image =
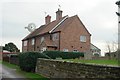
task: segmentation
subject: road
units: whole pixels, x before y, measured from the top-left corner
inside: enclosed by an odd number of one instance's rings
[[[20,74],[19,75],[16,71],[16,69],[13,69],[5,66],[1,64],[0,65],[0,80],[1,80],[2,77],[2,80],[26,80],[24,76]]]

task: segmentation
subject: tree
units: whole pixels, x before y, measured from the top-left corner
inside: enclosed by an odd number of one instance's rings
[[[114,52],[116,52],[118,48],[117,46],[118,46],[117,42],[113,41],[111,42],[105,42],[107,43],[106,46],[107,49],[109,53]]]
[[[20,51],[14,43],[10,42],[11,43],[5,44],[5,47],[3,47],[3,50],[6,50],[12,52],[20,52]]]

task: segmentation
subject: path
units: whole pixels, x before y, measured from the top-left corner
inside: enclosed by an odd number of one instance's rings
[[[0,79],[3,78],[2,80],[26,80],[25,77],[20,74],[19,75],[16,71],[16,69],[13,69],[1,64],[0,65]]]

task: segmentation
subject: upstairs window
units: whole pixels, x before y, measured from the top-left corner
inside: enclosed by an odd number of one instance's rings
[[[54,34],[53,35],[53,41],[58,40],[58,34],[56,33]]]
[[[80,36],[80,41],[82,42],[86,42],[86,36]]]
[[[41,37],[41,43],[46,39],[43,37]]]
[[[27,40],[22,43],[24,44],[22,45],[27,46]]]
[[[32,41],[32,45],[36,44],[35,43],[35,39],[33,37]]]

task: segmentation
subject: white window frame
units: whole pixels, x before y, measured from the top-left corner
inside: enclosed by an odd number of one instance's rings
[[[41,44],[45,39],[44,37],[41,37],[41,42],[40,40]]]
[[[24,41],[23,42],[23,46],[27,46],[28,41],[26,40]]]
[[[64,52],[68,52],[70,50],[67,49],[63,49]]]
[[[73,52],[80,52],[76,49],[74,49]]]
[[[47,48],[46,47],[42,47],[41,49],[41,53],[47,50]]]
[[[80,35],[80,41],[82,42],[86,42],[87,41],[86,36],[82,35],[81,37]]]
[[[53,41],[58,40],[58,34],[56,33],[52,35],[52,37]]]
[[[32,38],[31,44],[34,45],[35,43],[35,38]]]

